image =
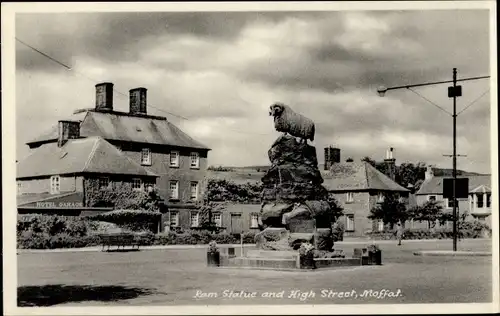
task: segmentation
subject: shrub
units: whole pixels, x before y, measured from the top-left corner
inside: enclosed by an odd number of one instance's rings
[[[405,229],[403,239],[409,240],[422,239],[449,239],[453,238],[453,233],[452,229],[438,229],[434,230],[424,229]],[[486,224],[476,221],[472,222],[459,222],[458,238],[482,238],[486,235],[491,234],[491,229]],[[396,239],[396,235],[395,231],[384,231],[382,232],[368,232],[367,235],[374,239],[381,240],[385,240]]]
[[[238,242],[240,242],[233,235],[226,232],[225,232],[215,235],[215,241],[219,244],[234,244]]]
[[[243,243],[248,244],[254,243],[255,241],[255,232],[249,231],[250,232],[245,232],[243,235]]]
[[[161,213],[149,211],[139,210],[114,210],[112,211],[94,215],[89,218],[93,220],[108,222],[116,224],[121,227],[129,229],[133,231],[150,230],[152,229],[152,226],[156,225],[161,216]]]

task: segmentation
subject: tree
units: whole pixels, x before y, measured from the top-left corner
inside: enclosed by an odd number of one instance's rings
[[[396,165],[396,170],[395,179],[397,183],[406,188],[409,184],[416,185],[418,181],[425,178],[426,164],[422,162],[418,162],[417,164],[409,163],[403,163],[397,167]]]
[[[390,224],[392,229],[394,224],[399,222],[403,223],[411,217],[406,208],[406,203],[400,200],[399,196],[395,194],[386,194],[382,203],[378,204],[370,210],[370,214],[368,216],[369,219],[376,220],[381,220],[385,223]]]
[[[430,229],[434,228],[438,219],[442,224],[448,220],[448,214],[443,212],[443,208],[442,203],[430,200],[432,201],[428,201],[422,205],[418,205],[410,209],[409,212],[412,219],[418,221],[427,221],[429,230]]]
[[[418,162],[417,164],[409,163],[403,163],[400,165],[395,167],[395,182],[406,188],[410,184],[414,185],[416,191],[420,188],[421,180],[425,179],[426,163],[422,162]],[[362,157],[361,161],[369,163],[379,171],[388,176],[389,176],[389,169],[387,163],[383,162],[378,162],[367,156],[363,158]]]
[[[374,167],[376,167],[376,161],[367,156],[366,156],[360,160],[363,162],[366,162],[370,164]]]

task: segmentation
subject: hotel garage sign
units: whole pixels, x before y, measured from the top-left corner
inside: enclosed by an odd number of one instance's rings
[[[39,198],[34,197],[33,199],[18,204],[18,208],[25,209],[75,209],[84,208],[83,197],[83,193],[79,192],[71,192],[51,197],[43,196]]]
[[[58,202],[51,201],[47,202],[36,202],[35,208],[47,208],[51,209],[58,208],[82,208],[84,203],[80,202],[64,202],[62,201]]]

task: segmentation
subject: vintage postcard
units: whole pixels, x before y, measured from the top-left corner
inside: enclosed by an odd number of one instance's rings
[[[2,3],[2,137],[4,257],[3,261],[5,315],[316,314],[474,313],[499,311],[498,245],[498,196],[496,3],[492,1],[372,2],[83,3]]]

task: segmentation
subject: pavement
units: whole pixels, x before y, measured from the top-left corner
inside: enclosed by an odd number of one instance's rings
[[[441,250],[426,250],[424,251],[418,251],[414,252],[414,255],[421,256],[450,256],[457,257],[470,256],[474,257],[479,256],[492,256],[492,252],[472,251],[463,251]]]
[[[44,249],[18,249],[17,253],[40,253],[83,252],[97,252],[102,250],[102,246],[92,246],[94,247],[72,248]],[[350,245],[354,244],[367,245],[374,243],[375,244],[397,244],[397,241],[393,240],[374,240],[363,238],[346,238],[341,242],[336,242],[335,245]],[[162,245],[142,246],[140,250],[151,250],[174,249],[195,249],[206,248],[209,246],[205,244],[199,244],[195,245]],[[429,243],[442,242],[444,239],[424,239],[422,240],[402,240],[403,244],[410,243],[408,244],[419,243]],[[442,252],[442,256],[451,253],[448,251],[437,251],[429,252],[422,251],[413,253],[416,255],[438,255]],[[240,248],[242,244],[219,244],[219,248]],[[243,248],[255,247],[255,244],[243,244]],[[491,239],[486,239],[480,239],[486,241],[491,241]],[[462,254],[471,253],[462,251]],[[481,255],[481,252],[477,252],[477,255]],[[489,256],[491,256],[491,252],[489,252]],[[482,255],[488,255],[487,253]]]

